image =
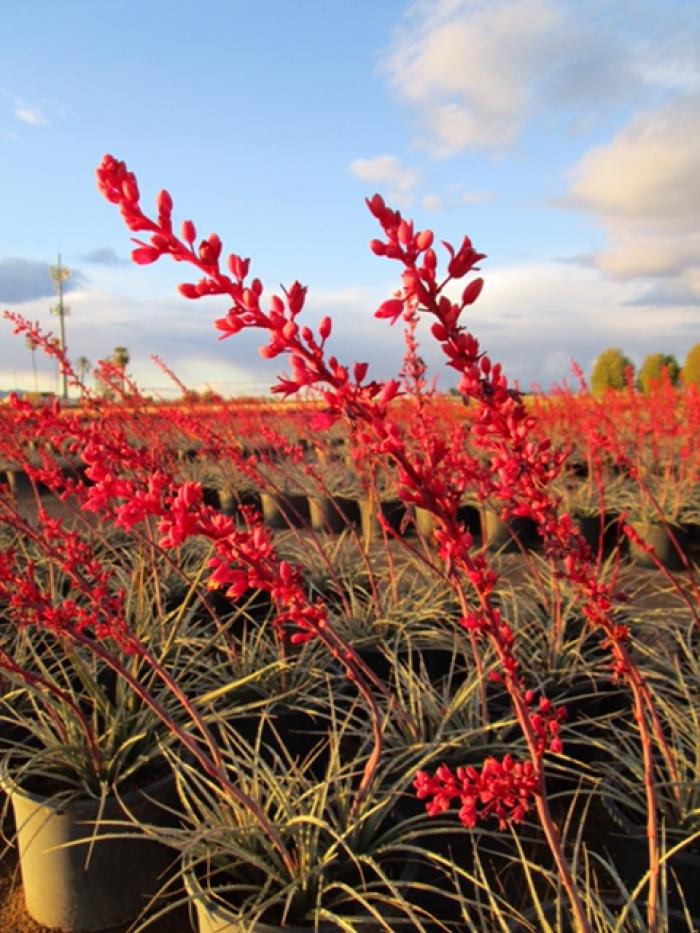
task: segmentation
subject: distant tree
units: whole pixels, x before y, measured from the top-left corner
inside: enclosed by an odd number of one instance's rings
[[[130,355],[128,349],[122,346],[118,346],[114,348],[112,355],[112,362],[121,371],[122,385],[122,391],[124,391],[125,383],[125,370],[130,361]]]
[[[700,389],[700,342],[691,347],[687,354],[681,373],[681,380],[685,386],[694,385]]]
[[[618,348],[608,348],[600,353],[594,363],[591,378],[591,390],[594,395],[602,394],[607,389],[623,389],[626,384],[626,371],[635,369],[630,359]]]
[[[81,356],[76,359],[75,363],[76,373],[81,383],[84,385],[87,374],[91,366],[91,362],[86,356]]]
[[[648,392],[654,382],[659,382],[663,368],[665,370],[669,379],[673,385],[677,385],[681,368],[673,355],[658,353],[648,354],[644,360],[638,374],[638,385],[642,392]]]

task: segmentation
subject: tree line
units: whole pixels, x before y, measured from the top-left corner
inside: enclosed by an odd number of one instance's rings
[[[689,349],[682,368],[673,355],[658,352],[647,355],[637,373],[632,362],[620,348],[609,348],[602,351],[594,362],[591,376],[590,387],[593,394],[600,395],[607,389],[622,389],[628,384],[628,380],[633,379],[636,386],[641,392],[648,392],[652,385],[660,380],[664,372],[672,384],[694,385],[700,388],[700,342]]]

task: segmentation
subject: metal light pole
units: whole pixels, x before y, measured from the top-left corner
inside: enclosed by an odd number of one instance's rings
[[[62,265],[60,253],[58,254],[58,264],[49,268],[49,274],[54,283],[57,294],[58,300],[57,304],[51,309],[52,313],[57,315],[59,319],[59,346],[64,355],[66,350],[64,318],[70,313],[70,309],[63,304],[63,284],[70,276],[70,270]],[[62,389],[61,394],[63,399],[68,399],[68,392],[67,375],[62,371],[61,378],[61,383]]]

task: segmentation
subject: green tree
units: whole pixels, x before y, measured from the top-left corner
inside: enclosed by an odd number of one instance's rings
[[[608,348],[600,353],[594,363],[591,378],[591,390],[594,395],[602,394],[607,389],[623,389],[626,384],[626,372],[627,368],[634,369],[632,362],[619,348]]]
[[[691,347],[687,354],[681,373],[681,380],[685,386],[694,385],[700,389],[700,342]]]
[[[648,354],[644,360],[638,374],[638,387],[645,393],[649,391],[653,382],[658,382],[661,378],[662,369],[665,369],[668,376],[672,384],[676,385],[679,379],[680,369],[678,362],[673,355],[658,353]]]

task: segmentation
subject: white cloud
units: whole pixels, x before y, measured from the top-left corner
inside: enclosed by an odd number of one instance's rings
[[[44,126],[51,124],[40,107],[34,105],[30,105],[20,101],[18,101],[14,111],[15,115],[20,121],[33,126]]]
[[[49,262],[13,257],[0,260],[0,302],[11,303],[22,302],[37,298],[53,296],[54,286],[49,275],[50,266]],[[64,291],[69,292],[73,289],[84,284],[85,278],[80,270],[72,270],[70,279],[64,286]]]
[[[82,256],[83,261],[93,264],[107,266],[121,266],[128,265],[128,261],[117,254],[115,250],[110,247],[98,247],[89,251]]]
[[[543,262],[538,264],[508,266],[494,269],[484,268],[485,287],[477,303],[463,315],[463,323],[472,330],[493,360],[502,362],[508,379],[517,378],[524,388],[535,381],[546,386],[550,381],[558,382],[570,376],[570,360],[575,359],[588,374],[599,351],[610,346],[621,346],[637,364],[650,352],[669,352],[683,360],[689,346],[697,341],[697,308],[689,301],[666,307],[653,306],[641,308],[634,303],[644,292],[640,283],[607,278],[599,270],[558,262]]]
[[[6,87],[0,87],[0,99],[7,102],[6,106],[15,118],[26,125],[37,127],[48,126],[52,124],[49,115],[54,118],[64,116],[66,111],[63,105],[58,101],[54,99],[41,98],[33,101],[27,101]],[[16,135],[12,133],[12,139],[17,139]],[[10,138],[8,133],[5,138]]]
[[[572,169],[569,204],[594,214],[608,235],[608,247],[595,257],[598,266],[606,272],[625,278],[667,276],[679,277],[694,287],[700,273],[700,183],[700,95],[690,95],[638,115],[606,145],[599,146],[586,153]]]
[[[491,3],[445,3],[429,8],[422,4],[414,8],[411,26],[400,33],[384,63],[392,85],[401,97],[418,109],[423,125],[430,135],[433,154],[445,156],[468,147],[483,148],[501,148],[513,143],[528,104],[529,80],[539,60],[555,51],[547,37],[552,34],[560,17],[555,7],[547,0],[497,0]]]
[[[426,211],[435,212],[463,207],[465,205],[475,205],[489,202],[495,199],[495,194],[485,191],[465,191],[460,184],[451,185],[446,195],[431,193],[424,195],[421,201],[421,205]]]
[[[168,299],[135,299],[95,289],[80,289],[69,295],[70,313],[66,320],[66,337],[70,360],[84,354],[94,365],[98,359],[108,357],[115,346],[122,345],[129,349],[131,360],[128,370],[144,390],[167,387],[167,379],[151,362],[150,355],[158,354],[187,385],[196,389],[211,383],[213,388],[230,393],[259,393],[272,383],[276,369],[262,361],[256,354],[261,335],[244,334],[231,341],[219,341],[213,322],[221,314],[210,302],[191,302],[175,297]],[[26,389],[31,387],[26,381],[27,368],[23,358],[24,343],[21,337],[11,337],[11,324],[0,319],[0,387],[9,387],[18,365],[23,367]],[[47,302],[39,299],[16,304],[13,309],[32,321],[39,321],[44,331],[57,332],[57,321],[48,313]],[[51,380],[53,364],[37,353],[37,361],[45,379]]]
[[[688,90],[700,81],[700,55],[688,36],[698,24],[697,11],[690,6],[661,18],[642,0],[631,3],[636,15],[632,20],[627,3],[624,11],[589,0],[572,4],[557,0],[440,0],[430,3],[418,1],[412,6],[380,66],[399,97],[414,111],[424,136],[422,142],[435,157],[445,157],[469,148],[502,151],[513,145],[528,118],[545,113],[549,121],[564,121],[566,125],[586,125],[616,104],[639,100],[640,93],[655,88]],[[645,28],[654,38],[640,37]]]
[[[495,200],[496,196],[493,192],[485,191],[463,191],[458,194],[459,203],[464,204],[478,204],[490,202]]]
[[[70,314],[65,323],[70,360],[84,354],[92,363],[109,356],[116,345],[127,346],[131,359],[128,369],[144,392],[169,393],[168,379],[151,361],[151,355],[158,355],[189,388],[202,389],[208,385],[223,394],[266,394],[278,375],[290,368],[283,356],[267,362],[261,359],[257,349],[266,342],[264,334],[257,330],[245,331],[228,340],[220,341],[213,320],[224,315],[226,306],[216,299],[189,301],[178,297],[134,299],[115,292],[86,288],[70,293]],[[358,286],[324,291],[310,291],[303,322],[315,327],[322,315],[331,314],[334,324],[328,348],[345,364],[367,360],[374,378],[392,377],[400,367],[403,350],[400,328],[389,328],[372,314],[397,284],[393,281],[384,288],[372,290]],[[33,388],[30,356],[21,337],[11,337],[11,325],[0,318],[0,388]],[[48,302],[39,298],[15,303],[13,309],[32,321],[39,321],[45,331],[57,332],[57,320],[48,313]],[[37,352],[40,390],[53,390],[53,364]]]
[[[440,211],[443,207],[443,202],[441,197],[436,194],[427,194],[422,198],[421,203],[422,207],[426,210],[432,212]]]
[[[418,182],[419,176],[415,171],[407,167],[396,157],[392,155],[385,154],[369,158],[359,158],[352,161],[349,167],[351,173],[357,178],[364,182],[384,187],[387,196],[403,207],[410,205],[410,194]]]

